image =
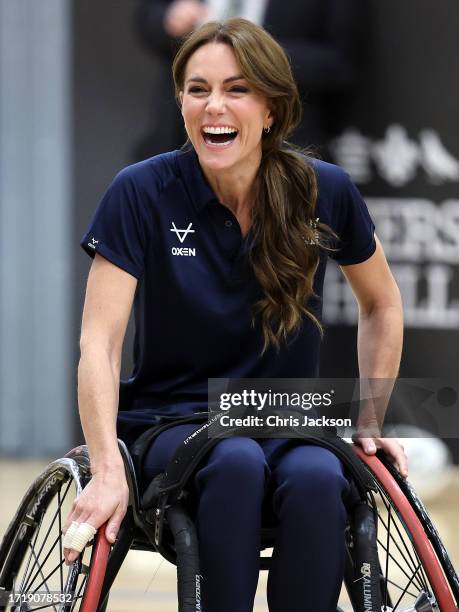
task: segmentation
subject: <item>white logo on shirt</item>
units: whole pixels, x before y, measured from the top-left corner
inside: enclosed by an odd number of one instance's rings
[[[94,246],[100,242],[93,237],[91,238],[91,242],[87,243],[89,247],[93,248],[93,249],[97,248]]]
[[[196,231],[192,229],[191,230],[192,224],[193,223],[189,223],[188,228],[184,229],[177,229],[174,222],[172,222],[172,226],[173,226],[170,230],[171,232],[175,232],[177,236],[181,243],[183,243],[188,233],[193,233]]]
[[[178,247],[173,247],[171,250],[172,254],[178,256],[196,256],[196,249],[194,248]]]

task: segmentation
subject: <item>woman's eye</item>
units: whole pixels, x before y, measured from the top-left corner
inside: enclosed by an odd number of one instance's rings
[[[246,93],[248,92],[248,88],[241,86],[235,86],[230,89],[231,92],[242,93]]]
[[[199,86],[192,86],[188,89],[188,93],[195,94],[206,93],[206,91],[203,87]],[[234,93],[246,93],[249,91],[247,87],[241,86],[234,86],[229,89],[229,92]]]

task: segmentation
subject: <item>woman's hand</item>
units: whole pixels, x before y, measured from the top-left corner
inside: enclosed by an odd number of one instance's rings
[[[361,446],[366,454],[371,455],[376,453],[377,449],[381,449],[388,455],[390,459],[395,465],[403,478],[408,477],[408,464],[406,454],[402,445],[393,438],[369,437],[359,437],[358,433],[353,435],[353,442]]]
[[[209,12],[208,6],[198,0],[173,0],[173,2],[169,5],[165,15],[164,26],[167,33],[172,36],[178,38],[187,34],[195,27],[207,19]]]
[[[109,542],[114,543],[122,521],[126,513],[129,497],[129,492],[123,465],[121,467],[95,473],[80,495],[74,500],[71,512],[68,517],[63,530],[65,535],[72,522],[87,523],[96,529],[108,521],[106,529],[106,537]],[[80,553],[74,549],[64,548],[64,557],[67,564],[73,563]]]

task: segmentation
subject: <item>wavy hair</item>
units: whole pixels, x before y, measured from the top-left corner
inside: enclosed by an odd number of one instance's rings
[[[338,237],[329,227],[316,219],[317,184],[315,172],[307,158],[312,156],[311,151],[297,147],[286,140],[301,120],[302,108],[299,94],[286,53],[267,31],[251,22],[241,18],[231,18],[221,22],[209,22],[189,34],[183,41],[174,59],[172,68],[176,99],[180,105],[180,93],[184,88],[185,73],[188,61],[196,50],[207,43],[215,42],[229,45],[234,53],[244,77],[255,91],[266,98],[272,109],[274,120],[269,133],[262,133],[262,158],[256,181],[252,218],[253,245],[250,251],[250,261],[263,295],[253,306],[252,325],[259,316],[264,341],[263,354],[271,343],[277,348],[301,327],[304,315],[314,322],[323,336],[322,322],[307,308],[307,302],[314,294],[313,288],[314,276],[318,266],[321,248],[332,250],[329,239]]]

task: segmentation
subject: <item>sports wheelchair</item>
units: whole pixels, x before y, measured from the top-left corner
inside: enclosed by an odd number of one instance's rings
[[[106,612],[111,587],[129,549],[157,552],[177,567],[178,612],[205,611],[201,603],[198,541],[189,510],[186,482],[195,467],[212,445],[203,426],[197,425],[190,448],[179,448],[164,473],[155,478],[144,493],[140,496],[133,457],[120,439],[119,446],[124,462],[130,493],[129,506],[115,543],[111,546],[105,537],[105,525],[101,527],[74,563],[68,567],[64,564],[62,527],[74,497],[79,495],[91,476],[87,446],[80,446],[48,465],[28,489],[3,539],[0,549],[0,611],[21,612],[44,609],[57,611]],[[350,484],[351,493],[346,501],[348,520],[345,534],[346,554],[344,582],[352,610],[359,612],[394,611],[405,612],[458,611],[459,579],[436,530],[415,491],[380,451],[375,455],[367,456],[360,447],[338,439],[308,438],[308,442],[325,446],[337,454],[342,461]],[[262,527],[260,552],[275,546],[276,524]],[[260,555],[260,570],[269,570],[271,557]]]

